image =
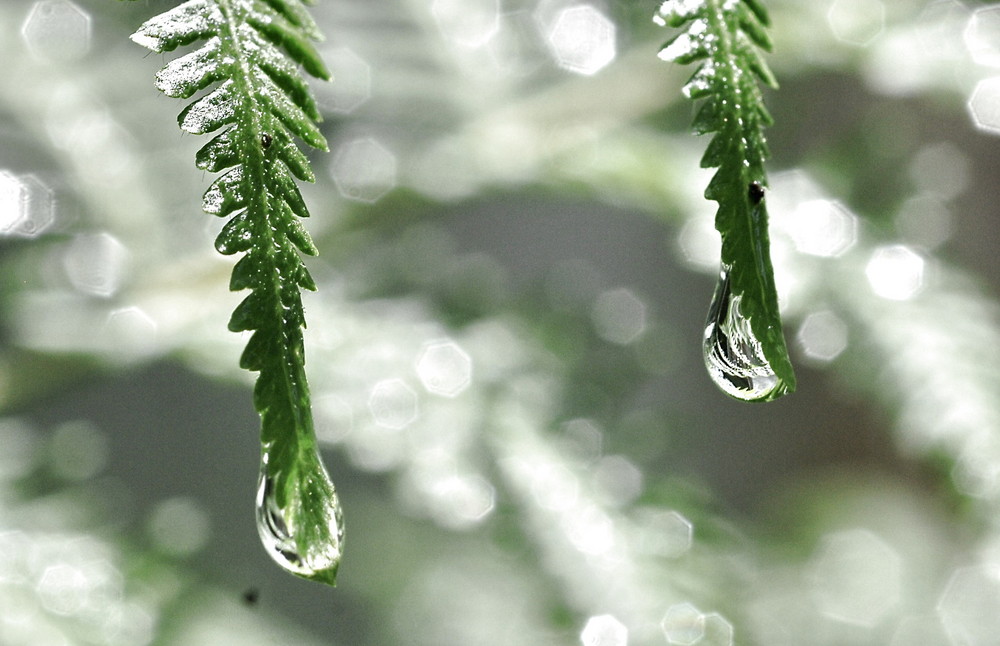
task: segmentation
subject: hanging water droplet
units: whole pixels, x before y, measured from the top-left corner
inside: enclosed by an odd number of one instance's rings
[[[761,343],[754,335],[748,319],[740,311],[740,296],[732,296],[728,268],[723,267],[709,312],[704,335],[703,349],[706,367],[713,381],[725,392],[731,396],[745,401],[771,401],[788,392],[788,385],[778,377],[764,355]]]
[[[266,448],[262,458],[256,505],[257,528],[262,542],[270,557],[288,571],[301,577],[333,585],[342,554],[344,537],[342,513],[338,498],[332,483],[315,450],[300,455],[292,473],[284,474],[273,467]]]

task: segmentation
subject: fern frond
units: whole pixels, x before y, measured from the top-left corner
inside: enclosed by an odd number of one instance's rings
[[[170,97],[186,99],[212,88],[183,109],[178,118],[180,128],[195,135],[221,131],[196,154],[197,168],[222,173],[203,194],[204,211],[228,219],[214,243],[221,254],[245,253],[232,270],[230,289],[251,291],[231,315],[229,330],[253,332],[239,361],[242,368],[259,372],[253,402],[261,417],[262,469],[258,503],[258,525],[271,557],[296,574],[333,584],[343,540],[339,506],[332,484],[318,459],[304,362],[302,289],[314,290],[316,286],[299,254],[316,255],[316,248],[299,219],[310,215],[295,180],[314,182],[313,172],[296,139],[325,152],[327,143],[317,125],[321,117],[299,66],[315,78],[328,79],[330,75],[312,43],[322,37],[301,0],[190,0],[142,24],[131,40],[158,53],[199,42],[200,47],[167,63],[156,75],[155,86]]]
[[[654,21],[666,27],[685,28],[666,43],[658,55],[666,61],[700,64],[681,91],[690,99],[702,101],[691,125],[697,134],[714,133],[701,160],[702,168],[718,167],[705,192],[705,198],[719,202],[715,225],[722,237],[722,273],[708,327],[719,326],[732,314],[730,325],[739,329],[715,348],[715,357],[705,357],[714,378],[730,394],[742,399],[769,400],[795,389],[795,378],[782,332],[769,248],[765,191],[767,180],[764,164],[769,154],[763,130],[773,122],[764,104],[760,84],[777,87],[776,80],[760,54],[760,50],[771,51],[772,44],[766,29],[770,18],[759,0],[666,0],[659,9]],[[728,311],[734,302],[735,312]]]

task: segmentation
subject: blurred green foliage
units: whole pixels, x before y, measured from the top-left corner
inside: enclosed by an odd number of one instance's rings
[[[226,291],[231,265],[210,248],[218,232],[198,205],[207,178],[189,164],[198,143],[175,130],[175,105],[150,86],[150,64],[126,36],[173,2],[95,3],[43,0],[0,7],[0,226],[3,230],[0,467],[0,642],[102,644],[625,644],[765,644],[994,644],[1000,419],[995,206],[996,125],[991,119],[1000,36],[992,6],[952,2],[769,2],[776,48],[768,60],[783,88],[766,98],[772,113],[769,205],[776,284],[800,385],[795,396],[753,410],[720,396],[705,374],[699,346],[719,255],[698,141],[686,133],[691,110],[678,91],[687,76],[655,58],[664,35],[651,21],[656,3],[345,1],[316,4],[316,20],[329,39],[320,52],[337,81],[316,90],[332,152],[312,159],[319,181],[304,191],[320,256],[308,265],[321,289],[305,300],[307,364],[320,438],[352,532],[335,592],[284,576],[269,564],[253,530],[253,494],[258,458],[250,379],[236,367],[244,341],[223,326],[239,297]]]

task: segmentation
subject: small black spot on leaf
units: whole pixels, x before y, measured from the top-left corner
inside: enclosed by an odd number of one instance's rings
[[[272,142],[272,136],[264,132],[261,136],[261,145],[264,150],[267,150],[270,146]]]
[[[243,595],[243,599],[244,603],[248,606],[252,606],[256,605],[259,599],[259,590],[255,587],[250,587],[244,591]]]
[[[755,205],[763,201],[765,194],[765,187],[759,182],[755,181],[750,183],[748,190],[748,196],[751,203]]]

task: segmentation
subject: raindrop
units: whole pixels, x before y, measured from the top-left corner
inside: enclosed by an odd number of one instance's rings
[[[274,445],[266,446],[262,458],[256,505],[257,526],[262,543],[270,557],[288,572],[307,579],[333,584],[342,554],[344,531],[341,507],[332,483],[315,450],[305,450],[297,456],[296,468],[290,473],[285,473],[272,463],[268,452]]]
[[[713,381],[725,392],[731,396],[745,401],[771,401],[786,393],[788,385],[777,376],[764,355],[761,343],[754,335],[749,320],[740,311],[741,296],[732,296],[728,268],[723,267],[709,312],[703,347],[706,366]]]

